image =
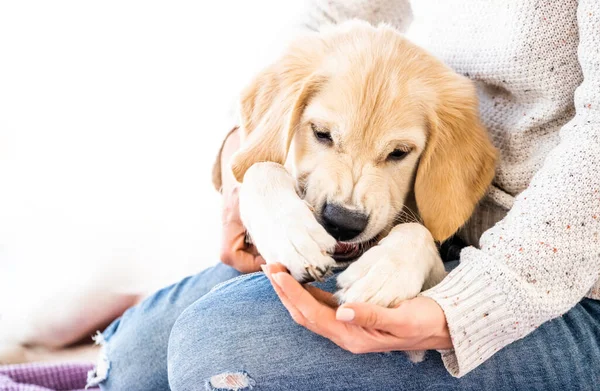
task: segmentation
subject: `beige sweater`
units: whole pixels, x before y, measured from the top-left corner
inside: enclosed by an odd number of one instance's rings
[[[462,250],[460,265],[441,284],[423,293],[438,302],[445,312],[455,349],[442,352],[444,362],[451,375],[462,376],[475,368],[505,346],[527,335],[543,323],[562,315],[585,297],[600,299],[600,19],[600,0],[539,1],[535,0],[417,0],[411,8],[407,0],[312,0],[303,21],[305,28],[318,29],[321,24],[359,18],[375,23],[387,22],[404,31],[410,25],[408,36],[437,56],[458,72],[472,79],[479,88],[481,117],[501,155],[493,187],[461,234],[473,246]]]

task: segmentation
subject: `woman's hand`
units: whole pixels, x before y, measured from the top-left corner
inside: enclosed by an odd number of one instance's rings
[[[260,271],[260,265],[265,263],[264,259],[260,256],[255,246],[246,243],[246,230],[241,221],[239,209],[239,185],[233,176],[228,164],[229,161],[234,152],[239,148],[240,141],[238,130],[231,132],[224,144],[221,154],[222,191],[223,197],[222,226],[222,238],[220,258],[222,262],[230,266],[243,273],[248,273]]]
[[[385,352],[403,350],[452,349],[452,344],[443,310],[434,300],[421,296],[402,302],[397,308],[388,308],[366,303],[345,304],[338,307],[337,302],[332,294],[309,285],[303,287],[279,264],[270,264],[263,267],[275,290],[292,317],[297,323],[320,335],[329,339],[344,349],[354,353]]]
[[[220,258],[222,262],[230,266],[243,273],[249,273],[261,270],[260,266],[266,262],[260,255],[254,245],[246,243],[246,231],[240,219],[239,206],[238,187],[234,187],[229,194],[224,194],[224,204],[222,218],[222,238]]]

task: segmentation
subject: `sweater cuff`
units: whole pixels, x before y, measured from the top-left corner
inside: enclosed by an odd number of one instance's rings
[[[464,249],[461,254],[461,264],[455,269],[438,285],[422,293],[422,295],[432,298],[442,307],[446,317],[453,346],[452,350],[440,350],[444,364],[451,375],[458,377],[465,375],[489,358],[503,347],[527,334],[532,328],[520,324],[515,313],[509,310],[509,301],[518,300],[518,294],[511,299],[499,287],[509,288],[517,282],[512,272],[490,258],[480,250],[470,247]]]

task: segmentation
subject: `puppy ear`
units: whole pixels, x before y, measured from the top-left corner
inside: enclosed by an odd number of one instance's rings
[[[232,158],[231,168],[236,179],[241,183],[245,173],[254,163],[268,161],[284,164],[287,157],[288,150],[299,121],[310,98],[319,88],[324,81],[324,77],[313,74],[322,57],[324,49],[319,38],[315,35],[305,37],[292,44],[282,58],[259,74],[242,93],[240,108],[241,129],[243,134],[242,147]]]
[[[419,212],[424,224],[430,231],[437,241],[443,241],[456,232],[470,217],[476,205],[485,193],[494,176],[497,153],[478,117],[478,104],[475,89],[471,82],[461,76],[450,74],[445,76],[438,97],[437,106],[430,116],[429,127],[429,135],[426,147],[420,159],[415,181],[415,196]]]

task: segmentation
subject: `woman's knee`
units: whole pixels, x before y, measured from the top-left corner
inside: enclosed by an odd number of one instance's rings
[[[89,385],[98,385],[105,390],[146,389],[168,389],[167,370],[167,346],[173,324],[185,308],[208,292],[214,286],[240,274],[227,266],[217,265],[198,274],[184,279],[178,283],[165,288],[157,292],[138,305],[127,310],[122,317],[113,322],[97,339],[101,346],[101,351],[96,367],[89,375]]]
[[[326,386],[332,389],[346,389],[349,383],[342,381],[330,385],[325,378],[334,377],[349,377],[348,370],[358,357],[340,348],[331,342],[296,324],[280,301],[265,275],[260,273],[238,278],[226,283],[199,300],[183,312],[174,325],[169,342],[168,362],[169,384],[172,390],[229,389],[245,390],[252,387],[263,390],[298,389],[318,389]],[[369,368],[375,368],[383,358],[379,354],[362,362]],[[335,282],[330,280],[327,288],[332,288]],[[403,355],[400,360],[407,362]]]
[[[296,324],[280,301],[266,277],[262,273],[231,280],[199,300],[183,312],[174,325],[169,342],[168,364],[169,384],[172,390],[244,390],[253,388],[263,390],[288,390],[311,389],[346,390],[352,389],[371,390],[389,389],[392,381],[389,373],[405,372],[410,364],[403,353],[365,355],[359,356],[343,350],[333,343]],[[372,385],[366,384],[365,376],[380,377]]]
[[[371,390],[390,389],[481,389],[481,385],[499,390],[519,388],[526,384],[538,389],[559,389],[566,384],[584,384],[596,376],[585,373],[598,364],[598,356],[592,359],[579,350],[583,339],[587,339],[598,330],[597,321],[590,321],[600,310],[598,304],[585,301],[560,319],[545,324],[529,336],[508,346],[468,375],[460,379],[452,378],[445,369],[438,353],[429,352],[425,361],[415,365],[409,362],[403,353],[355,355],[341,349],[329,341],[295,324],[275,294],[269,282],[263,274],[254,274],[229,281],[193,304],[178,318],[170,337],[168,362],[170,387],[175,390],[214,389],[291,389]],[[598,347],[588,346],[588,352]],[[556,367],[555,362],[565,363]]]
[[[262,322],[261,318],[266,315],[272,316],[273,305],[272,288],[263,273],[255,273],[235,278],[221,285],[187,308],[177,319],[170,335],[168,351],[168,364],[169,384],[172,390],[203,389],[210,389],[211,384],[216,389],[229,389],[225,386],[229,381],[233,389],[243,390],[245,386],[249,387],[254,385],[255,380],[241,368],[237,368],[232,359],[233,352],[243,350],[247,356],[253,351],[253,345],[261,339],[256,336],[258,322]],[[221,364],[231,361],[232,367],[221,371]]]

